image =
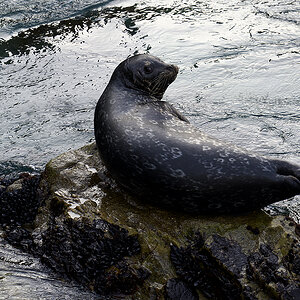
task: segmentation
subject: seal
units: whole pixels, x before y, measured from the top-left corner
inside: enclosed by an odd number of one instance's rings
[[[149,55],[141,54],[129,58],[118,65],[97,104],[94,118],[95,136],[99,154],[112,177],[128,192],[142,200],[163,206],[167,208],[195,214],[218,213],[234,213],[254,210],[275,202],[300,194],[300,167],[284,161],[269,159],[249,152],[234,145],[220,141],[205,134],[195,127],[170,104],[162,100],[163,95],[168,86],[175,80],[179,69],[175,66],[165,63],[159,59]]]

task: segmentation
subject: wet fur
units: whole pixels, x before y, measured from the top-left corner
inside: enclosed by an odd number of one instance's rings
[[[195,127],[170,104],[161,100],[166,89],[176,78],[178,71],[176,66],[166,64],[157,58],[147,55],[138,55],[125,60],[116,68],[108,85],[99,100],[95,112],[94,124],[95,128],[95,135],[99,153],[109,172],[126,191],[142,200],[163,206],[169,209],[184,211],[195,214],[210,213],[233,213],[253,210],[284,199],[291,197],[300,193],[300,167],[283,161],[270,159],[254,154],[230,144],[222,142],[206,135]],[[153,68],[153,74],[146,74],[147,66]]]

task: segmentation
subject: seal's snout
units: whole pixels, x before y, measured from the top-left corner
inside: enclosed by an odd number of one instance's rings
[[[166,76],[167,80],[168,80],[168,84],[170,84],[176,79],[179,69],[176,65],[167,65],[166,69],[165,70],[167,71],[163,72],[164,76]]]
[[[179,69],[176,65],[168,65],[167,69],[168,71],[176,74],[177,76]]]

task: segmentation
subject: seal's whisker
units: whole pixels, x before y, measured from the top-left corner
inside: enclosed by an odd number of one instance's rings
[[[155,93],[156,93],[160,91],[164,90],[168,82],[168,79],[165,77],[163,77],[161,81],[157,84],[155,90],[152,91]]]
[[[166,81],[164,78],[164,80],[160,82],[160,86],[159,84],[156,90],[156,92],[158,92],[164,90],[164,88],[166,85]]]
[[[160,82],[159,82],[154,85],[156,86],[151,87],[151,93],[154,94],[155,94],[156,91],[159,90],[160,84]]]
[[[151,91],[155,91],[160,84],[161,82],[160,78],[159,81],[158,79],[152,87],[151,86]]]
[[[157,83],[154,88],[151,89],[152,94],[156,94],[159,90],[160,91],[163,85],[162,83],[164,82],[161,81]]]
[[[153,83],[153,85],[152,89],[156,88],[156,86],[160,83],[161,79],[162,77],[163,79],[163,73],[160,74],[154,79],[152,85]]]
[[[151,92],[154,94],[161,90],[165,85],[166,80],[167,82],[166,74],[167,73],[163,72],[161,73],[154,79],[152,89],[151,87]]]

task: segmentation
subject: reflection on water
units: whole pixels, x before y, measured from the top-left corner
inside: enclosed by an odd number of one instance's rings
[[[2,36],[6,38],[11,35],[11,31],[18,31],[42,24],[79,15],[113,1],[105,0],[83,0],[85,1],[79,0],[74,1],[72,0],[66,0],[62,1],[58,0],[46,0],[42,1],[36,0],[22,0],[14,1],[11,0],[7,1],[1,1],[0,6],[0,37]]]

